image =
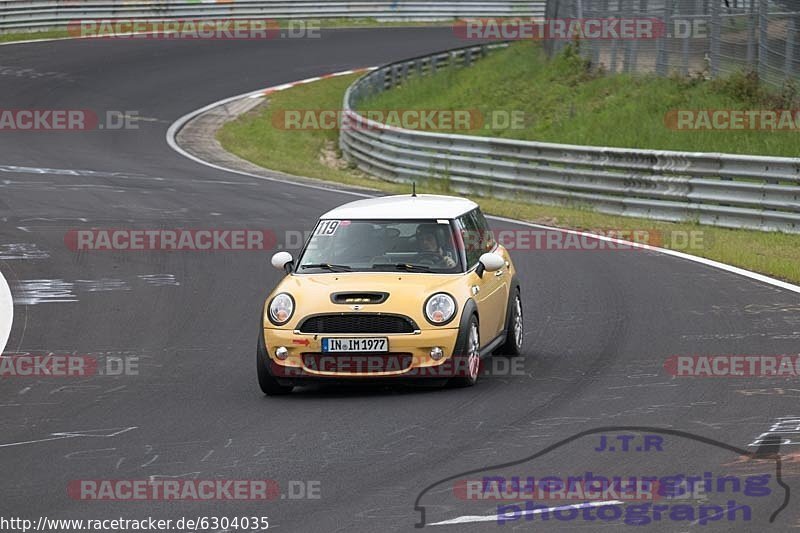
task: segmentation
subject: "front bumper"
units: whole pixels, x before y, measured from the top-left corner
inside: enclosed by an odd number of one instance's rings
[[[270,364],[270,373],[277,378],[370,378],[417,377],[447,378],[460,374],[459,358],[453,357],[459,331],[457,327],[445,327],[402,334],[328,334],[300,333],[293,330],[264,328],[265,343]],[[387,337],[389,352],[384,354],[366,353],[321,353],[322,337],[333,338],[362,337]],[[275,350],[281,346],[287,349],[288,355],[285,360],[276,359]],[[429,355],[434,347],[442,348],[444,356],[437,361]]]

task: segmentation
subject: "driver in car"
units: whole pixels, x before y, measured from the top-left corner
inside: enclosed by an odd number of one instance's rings
[[[439,241],[437,236],[438,226],[433,224],[420,224],[416,230],[416,242],[418,250],[421,255],[421,259],[428,257],[434,258],[436,266],[444,266],[448,268],[453,268],[456,264],[454,258],[439,245]]]

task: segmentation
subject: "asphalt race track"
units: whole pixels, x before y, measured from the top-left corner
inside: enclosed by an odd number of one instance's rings
[[[476,388],[443,390],[376,387],[307,387],[287,397],[263,397],[256,382],[254,354],[262,300],[279,278],[266,252],[73,252],[64,242],[69,230],[91,228],[264,228],[277,232],[309,229],[320,213],[354,198],[345,192],[308,188],[215,171],[178,155],[165,144],[165,132],[173,120],[212,101],[272,85],[462,45],[447,28],[324,30],[321,39],[190,42],[145,40],[44,42],[0,47],[0,100],[3,108],[126,110],[144,117],[137,130],[70,132],[0,132],[0,269],[14,297],[14,321],[5,352],[98,354],[102,357],[138,357],[137,375],[81,377],[3,377],[0,387],[0,516],[82,519],[266,516],[278,531],[411,531],[421,518],[414,501],[427,486],[465,472],[519,460],[582,431],[605,427],[642,426],[678,430],[744,450],[781,418],[800,418],[798,378],[672,378],[662,366],[674,354],[797,354],[800,341],[800,296],[790,291],[693,262],[648,251],[519,251],[513,255],[521,276],[526,325],[524,371],[483,376]],[[736,452],[686,436],[664,434],[662,450],[597,451],[598,435],[584,437],[516,468],[516,475],[566,474],[572,468],[611,475],[635,466],[641,474],[678,473],[685,475],[775,473],[775,460],[745,460]],[[71,498],[66,489],[73,480],[172,479],[276,479],[285,497],[269,501],[89,501]],[[466,515],[492,515],[496,502],[466,502],[453,497],[452,480],[422,496],[428,528],[437,531],[620,529],[619,523],[577,519],[469,521],[456,525],[429,525]],[[771,496],[750,498],[752,520],[722,518],[707,525],[663,519],[642,528],[649,531],[787,531],[800,525],[799,508],[793,497],[771,525],[767,521],[786,496],[774,482]],[[800,498],[800,439],[780,447],[783,482]],[[310,480],[320,498],[293,499],[288,487]]]

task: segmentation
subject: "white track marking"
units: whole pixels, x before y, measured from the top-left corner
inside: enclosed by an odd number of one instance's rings
[[[0,355],[4,350],[9,337],[13,321],[13,302],[9,285],[0,271]]]
[[[623,501],[613,500],[607,501],[591,502],[541,509],[536,509],[521,511],[512,516],[502,517],[499,515],[468,515],[462,516],[452,519],[429,524],[430,526],[447,525],[482,522],[491,522],[503,518],[510,520],[524,516],[540,514],[563,510],[580,509],[623,504]]]
[[[503,217],[487,216],[487,218],[549,230],[556,230],[585,237],[589,237],[604,241],[627,245],[684,259],[736,274],[800,294],[800,286],[779,280],[744,269],[709,259],[677,251],[624,240],[575,230],[556,228],[549,226],[519,221]]]
[[[189,153],[179,146],[176,141],[177,134],[188,122],[197,116],[216,107],[244,98],[260,98],[277,91],[284,90],[308,81],[301,80],[297,82],[289,83],[238,95],[215,102],[182,116],[169,127],[166,136],[166,142],[174,151],[191,160],[203,165],[223,172],[232,173],[266,181],[285,183],[291,183],[281,179],[263,176],[225,167],[208,162]],[[304,183],[290,182],[295,186],[362,197],[372,197],[373,195],[318,185]],[[348,70],[319,77],[320,79],[341,76],[362,71],[373,70],[378,67],[371,67],[363,69]]]
[[[221,105],[245,98],[258,98],[279,90],[285,89],[308,82],[306,79],[295,82],[284,84],[274,87],[242,94],[215,102],[185,115],[173,123],[169,128],[166,135],[166,141],[171,148],[185,157],[203,165],[222,171],[246,176],[267,181],[279,182],[296,186],[361,197],[374,197],[375,195],[335,188],[303,183],[289,182],[279,179],[262,176],[217,165],[203,160],[183,150],[176,142],[176,136],[186,123],[202,113]],[[525,226],[563,232],[639,248],[691,261],[738,275],[760,282],[800,294],[800,286],[786,282],[731,265],[677,251],[581,231],[554,227],[501,217],[487,215],[487,218]],[[321,79],[349,74],[361,71],[373,70],[378,67],[370,67],[366,69],[361,69],[344,71],[319,77]]]
[[[52,441],[79,437],[108,438],[117,436],[138,428],[134,427],[94,430],[89,430],[51,433],[51,437],[40,439],[0,444],[0,448],[4,447],[8,447]]]

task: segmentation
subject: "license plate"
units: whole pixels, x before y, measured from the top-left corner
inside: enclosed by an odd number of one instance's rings
[[[374,337],[360,337],[356,338],[322,338],[322,352],[328,353],[333,352],[370,352],[375,353],[388,352],[388,339],[384,337],[372,338]]]

